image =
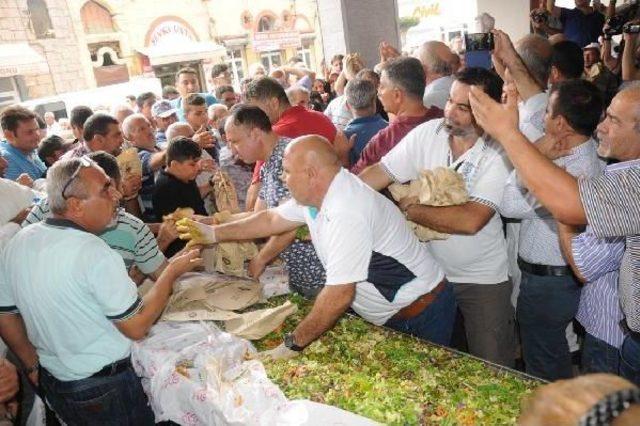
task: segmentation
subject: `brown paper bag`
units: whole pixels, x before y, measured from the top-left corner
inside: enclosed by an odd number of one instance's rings
[[[279,327],[289,315],[291,315],[297,311],[297,305],[293,304],[287,300],[284,304],[274,308],[259,310],[242,314],[237,318],[232,319],[225,321],[225,330],[230,333],[247,339],[254,340],[260,339]]]
[[[231,311],[244,309],[257,303],[262,299],[262,286],[260,283],[248,280],[236,280],[223,283],[217,283],[206,288],[206,302],[208,306],[214,309],[226,310]]]
[[[390,193],[396,201],[400,201],[408,197],[417,198],[422,205],[441,206],[459,205],[468,201],[468,196],[463,176],[451,169],[443,167],[439,167],[432,170],[424,170],[418,179],[412,181],[408,184],[392,184],[389,188]],[[441,233],[409,221],[409,225],[419,239],[423,241],[447,239],[450,235]]]
[[[236,318],[240,315],[230,311],[214,309],[216,310],[205,309],[195,309],[193,310],[164,313],[160,320],[163,321],[174,321],[178,322],[191,321],[227,321]]]
[[[226,243],[219,243],[216,247],[216,252],[214,262],[214,269],[219,272],[228,275],[240,277],[247,277],[245,262],[252,259],[258,254],[258,250],[256,244],[252,242],[228,242]]]
[[[123,180],[132,175],[137,175],[142,176],[142,164],[138,156],[138,152],[137,148],[129,148],[122,151],[116,158],[119,167],[122,175]]]
[[[227,173],[219,169],[218,170],[213,177],[213,185],[212,194],[218,211],[228,211],[234,213],[240,212],[237,193],[234,185]]]

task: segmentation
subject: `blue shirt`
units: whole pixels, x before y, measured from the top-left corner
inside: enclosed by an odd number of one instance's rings
[[[182,96],[170,101],[172,106],[178,109],[177,114],[178,120],[184,122],[185,118],[184,111],[182,103]],[[213,95],[206,93],[199,93],[205,100],[207,107],[218,103],[217,99]],[[198,129],[193,129],[196,130]]]
[[[388,122],[381,118],[379,114],[367,117],[361,117],[355,118],[348,123],[344,130],[345,136],[349,139],[353,134],[357,134],[354,146],[350,152],[349,157],[350,165],[355,164],[359,158],[361,153],[373,136],[378,133],[381,129],[388,127]]]
[[[595,11],[589,14],[585,14],[577,8],[571,9],[561,8],[560,20],[563,27],[563,32],[567,39],[578,44],[581,48],[593,42],[597,42],[603,28],[605,20],[604,16],[599,12]]]
[[[5,140],[5,141],[0,142],[0,152],[4,158],[8,161],[8,166],[5,172],[5,179],[15,180],[23,173],[27,173],[33,180],[42,178],[46,169],[46,165],[37,157],[35,149],[30,155],[26,155],[21,151],[14,147]]]

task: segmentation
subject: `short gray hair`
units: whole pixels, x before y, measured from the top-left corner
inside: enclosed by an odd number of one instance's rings
[[[193,137],[194,131],[188,123],[184,122],[177,122],[172,124],[166,129],[165,135],[168,141],[172,140],[176,137],[183,136],[189,138]]]
[[[84,197],[88,196],[88,190],[85,184],[79,176],[74,179],[73,182],[69,183],[70,179],[77,170],[83,166],[80,158],[72,158],[70,159],[62,159],[58,161],[48,170],[46,186],[48,197],[48,201],[51,211],[56,214],[63,214],[67,208],[67,202],[62,193],[67,185],[66,192],[67,197],[73,195],[79,197]]]
[[[531,75],[542,87],[546,89],[551,70],[553,50],[549,41],[540,35],[532,34],[524,37],[517,42],[516,50]]]
[[[364,110],[372,107],[376,97],[376,89],[374,85],[371,81],[356,78],[348,82],[345,88],[345,92],[346,100],[350,107],[356,110]]]

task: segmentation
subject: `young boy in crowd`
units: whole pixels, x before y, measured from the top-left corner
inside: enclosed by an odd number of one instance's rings
[[[43,139],[39,144],[37,150],[38,156],[48,168],[50,167],[63,156],[67,149],[65,142],[60,136],[54,134]]]
[[[217,163],[219,160],[218,146],[209,127],[208,107],[205,98],[199,94],[195,93],[187,96],[184,101],[184,113],[186,122],[190,125],[196,134],[194,136],[194,141],[198,143]]]
[[[197,215],[207,215],[204,205],[201,192],[195,180],[200,171],[200,162],[202,154],[202,150],[198,144],[191,139],[184,137],[179,137],[170,141],[166,154],[166,168],[160,172],[156,181],[152,196],[153,210],[159,223],[163,220],[163,216],[173,213],[177,208],[192,208]],[[171,257],[185,246],[185,242],[181,240],[175,240],[165,251],[166,256]]]

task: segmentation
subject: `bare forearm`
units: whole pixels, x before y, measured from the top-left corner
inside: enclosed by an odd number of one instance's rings
[[[285,221],[276,213],[270,210],[265,210],[251,215],[246,218],[240,220],[215,227],[216,239],[219,241],[226,241],[249,240],[257,238],[262,238],[279,234],[296,229],[298,225],[292,222]]]
[[[468,207],[468,203],[460,206],[446,206],[442,207],[428,206],[416,204],[410,206],[407,210],[407,218],[411,221],[427,227],[438,232],[453,234],[472,235],[478,232],[486,223]]]
[[[270,262],[274,259],[286,248],[294,242],[296,233],[296,229],[283,234],[272,236],[262,248],[260,251],[259,255],[266,264]]]
[[[622,58],[622,81],[630,81],[635,80],[638,76],[638,71],[635,65],[635,53],[637,41],[636,36],[627,40],[624,47]]]
[[[379,191],[387,187],[393,182],[389,175],[385,172],[382,166],[378,163],[365,168],[358,176],[359,178],[369,186],[377,191]]]
[[[334,85],[334,89],[337,94],[339,95],[343,95],[344,93],[344,89],[347,83],[345,72],[344,71],[340,73],[340,74]]]
[[[557,222],[558,236],[562,253],[566,262],[570,266],[578,280],[584,283],[586,280],[581,274],[580,270],[577,268],[573,254],[572,243],[573,238],[577,235],[576,231],[573,227]]]
[[[518,131],[515,131],[501,141],[513,165],[517,169],[519,176],[526,186],[532,193],[550,212],[556,219],[566,224],[581,225],[586,223],[586,218],[580,197],[578,186],[578,182],[575,177],[556,165],[546,157]]]
[[[149,160],[149,164],[152,170],[156,171],[160,169],[165,165],[166,151],[156,153],[152,154]]]
[[[333,327],[340,317],[348,309],[352,302],[355,292],[355,284],[346,284],[344,289],[340,290],[337,298],[334,291],[326,291],[326,288],[319,294],[310,313],[301,322],[296,328],[293,333],[296,344],[303,347],[308,345],[317,339],[325,332]]]
[[[30,367],[36,364],[38,357],[35,348],[29,340],[20,314],[5,314],[0,316],[0,335],[11,351],[15,354],[25,367]]]
[[[542,92],[542,90],[538,83],[530,74],[528,70],[518,55],[514,55],[506,65],[510,72],[516,85],[517,90],[523,101],[524,101],[537,94]]]
[[[140,339],[144,337],[163,311],[171,295],[174,282],[177,277],[172,272],[170,268],[165,268],[155,283],[143,298],[143,306],[131,320],[131,328],[135,328],[134,338]]]

